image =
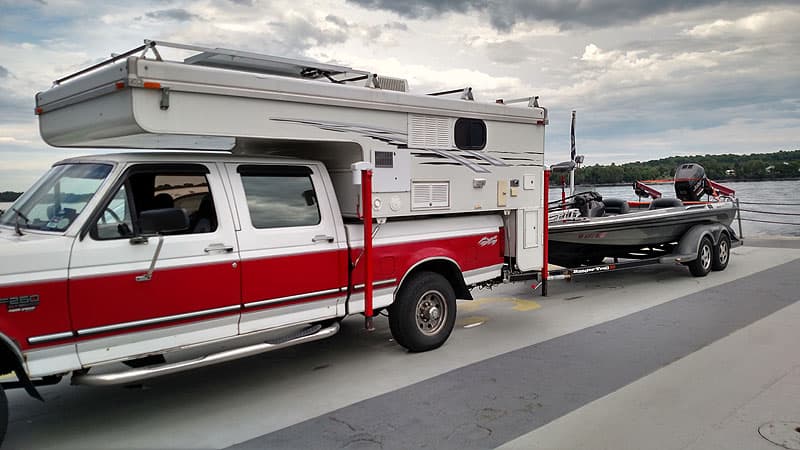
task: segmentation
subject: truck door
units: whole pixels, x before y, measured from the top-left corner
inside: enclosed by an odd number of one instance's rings
[[[236,237],[218,167],[213,164],[160,164],[131,164],[92,217],[92,229],[84,239],[76,241],[72,253],[69,275],[70,310],[74,330],[81,339],[76,346],[83,365],[160,351],[170,348],[236,335],[240,307],[240,283]],[[151,273],[147,276],[157,250],[159,236],[141,237],[138,217],[146,210],[181,208],[188,214],[188,228],[166,233]]]
[[[288,325],[312,322],[337,317],[336,304],[345,296],[346,276],[346,247],[337,233],[332,206],[328,200],[327,188],[317,166],[301,166],[242,164],[227,164],[241,225],[238,238],[241,253],[242,295],[243,306],[239,332],[245,333]]]

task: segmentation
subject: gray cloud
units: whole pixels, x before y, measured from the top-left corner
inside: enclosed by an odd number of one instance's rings
[[[32,117],[34,105],[34,101],[33,97],[25,98],[13,95],[8,89],[0,89],[0,123],[15,122],[20,122],[28,120]]]
[[[144,13],[146,18],[160,20],[172,20],[181,22],[185,22],[197,19],[201,17],[184,9],[178,8],[174,8],[172,9],[166,9]]]
[[[5,78],[9,76],[10,74],[10,72],[4,66],[0,65],[0,78]]]
[[[388,30],[408,31],[408,27],[405,23],[397,22],[392,22],[384,24],[384,28]]]
[[[297,55],[302,54],[310,48],[319,45],[326,45],[347,42],[348,36],[347,30],[340,26],[334,29],[327,28],[323,29],[314,23],[305,18],[293,18],[277,22],[271,22],[269,27],[273,28],[274,34],[281,38],[272,42],[271,48],[275,48],[278,54]],[[329,16],[325,19],[332,23],[337,23],[330,20],[336,16]],[[332,20],[342,20],[337,17]]]
[[[325,20],[341,27],[346,27],[348,26],[348,22],[344,19],[340,17],[333,15],[328,14],[325,18]]]
[[[635,22],[658,14],[687,11],[704,7],[723,5],[752,5],[752,0],[561,0],[557,1],[549,0],[411,0],[400,2],[393,0],[347,0],[365,8],[389,10],[407,18],[429,18],[448,13],[463,13],[471,11],[479,11],[488,14],[491,25],[500,30],[508,30],[517,23],[529,20],[551,21],[563,28],[577,26],[600,27]],[[760,3],[762,7],[771,4],[792,4],[790,0],[766,0]]]
[[[254,1],[252,0],[228,0],[231,2],[238,5],[247,6],[254,6]]]
[[[470,9],[486,10],[490,5],[491,0],[415,0],[405,1],[383,0],[347,0],[369,9],[380,9],[392,11],[402,16],[412,18],[428,18],[449,12],[464,12]]]

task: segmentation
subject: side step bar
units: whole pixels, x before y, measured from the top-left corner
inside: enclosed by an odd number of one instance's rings
[[[70,384],[79,385],[106,386],[132,383],[164,375],[177,373],[186,370],[207,366],[284,348],[296,345],[319,340],[332,336],[338,332],[340,327],[337,321],[331,325],[321,329],[318,325],[310,328],[311,334],[301,335],[285,341],[272,343],[266,342],[244,347],[233,349],[188,360],[151,366],[111,373],[97,374],[79,373],[72,376]]]

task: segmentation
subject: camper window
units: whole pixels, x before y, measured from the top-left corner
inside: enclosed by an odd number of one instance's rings
[[[456,147],[463,150],[482,150],[486,144],[487,133],[485,124],[482,120],[461,118],[456,121],[455,126],[454,135]]]

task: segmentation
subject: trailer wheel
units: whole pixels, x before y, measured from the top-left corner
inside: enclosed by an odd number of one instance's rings
[[[718,244],[714,248],[712,263],[712,270],[719,271],[725,270],[729,262],[730,257],[731,243],[730,237],[725,233],[721,233]]]
[[[6,395],[2,386],[0,386],[0,446],[2,445],[7,430],[8,420],[8,403]]]
[[[399,292],[394,302],[389,308],[389,323],[392,334],[396,342],[412,352],[421,352],[430,350],[440,347],[447,339],[451,333],[455,323],[456,313],[456,302],[454,290],[446,278],[435,272],[421,272],[406,282]]]
[[[714,251],[713,243],[708,236],[704,236],[701,240],[698,250],[697,259],[687,264],[692,275],[696,277],[705,277],[711,270]]]

